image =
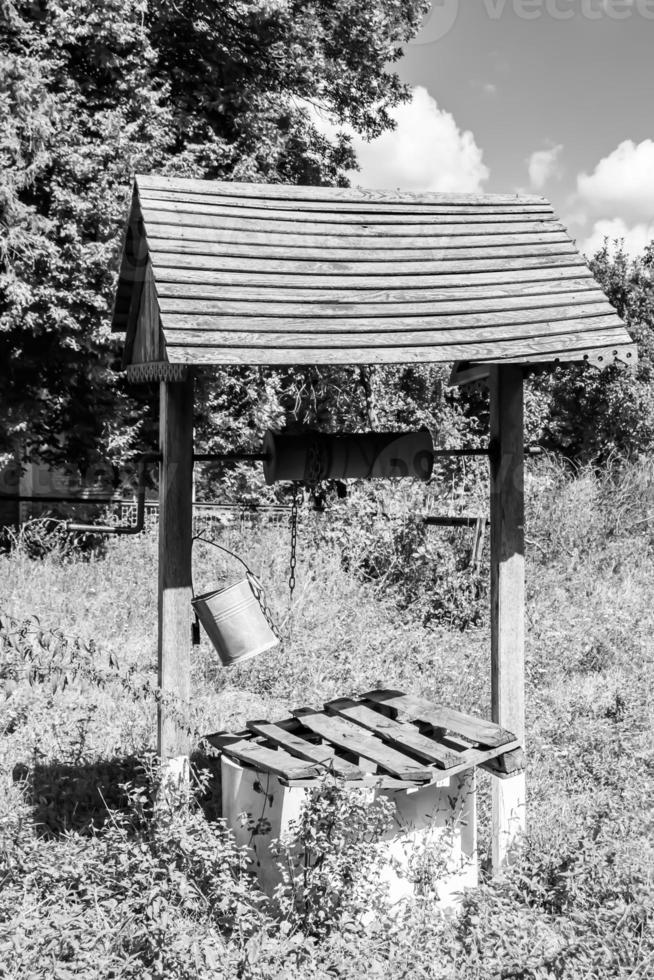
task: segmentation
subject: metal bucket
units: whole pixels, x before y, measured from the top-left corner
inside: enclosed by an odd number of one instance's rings
[[[232,586],[206,593],[193,599],[192,604],[196,613],[224,666],[231,666],[248,660],[278,645],[279,641],[265,615],[250,578],[246,577]]]

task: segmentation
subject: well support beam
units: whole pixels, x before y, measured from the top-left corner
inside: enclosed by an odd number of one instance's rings
[[[524,554],[524,491],[523,374],[520,365],[492,366],[489,376],[491,441],[491,497],[490,502],[491,538],[491,686],[492,720],[516,734],[524,746],[524,605],[525,583]],[[506,863],[513,845],[525,828],[525,778],[523,772],[507,778],[493,780],[493,869],[497,873]]]
[[[193,459],[193,379],[179,382],[160,382],[160,446],[161,452],[159,502],[159,582],[158,605],[158,675],[161,698],[158,715],[158,753],[170,773],[181,776],[187,771],[190,737],[185,723],[190,697],[192,491]]]

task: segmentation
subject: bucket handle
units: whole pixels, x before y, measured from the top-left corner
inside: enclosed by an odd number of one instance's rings
[[[194,535],[191,542],[191,551],[195,540],[213,546],[239,561],[245,570],[247,579],[253,594],[271,630],[278,640],[282,639],[281,635],[266,601],[264,588],[260,581],[241,557],[224,546],[212,540],[201,535]],[[199,643],[199,624],[196,612],[194,628],[194,643],[196,636]],[[196,598],[194,589],[192,565],[191,559],[191,585],[192,599]]]
[[[199,534],[192,537],[191,548],[196,541],[211,545],[234,558],[242,564],[249,576],[254,576],[246,562],[240,556],[214,541]],[[193,598],[195,598],[195,593],[193,585],[192,568],[191,569],[191,585]]]

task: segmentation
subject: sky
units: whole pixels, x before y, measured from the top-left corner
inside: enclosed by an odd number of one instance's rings
[[[396,70],[413,89],[413,102],[396,110],[397,129],[368,144],[355,139],[361,170],[351,181],[366,186],[412,190],[518,192],[542,194],[549,199],[572,235],[589,255],[602,244],[605,236],[623,238],[628,249],[637,254],[654,235],[654,0],[435,0],[418,37],[409,44]]]

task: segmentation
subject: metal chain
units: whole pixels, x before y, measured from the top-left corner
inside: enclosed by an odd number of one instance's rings
[[[305,479],[308,484],[313,485],[317,484],[320,480],[321,466],[320,442],[317,438],[310,443],[307,452],[307,462],[306,466]]]
[[[209,538],[205,538],[201,535],[195,535],[192,540],[192,544],[196,541],[201,541],[212,546],[236,559],[244,566],[246,576],[253,594],[271,630],[278,640],[282,640],[281,634],[277,626],[272,613],[267,603],[264,589],[261,583],[242,558],[233,552]],[[195,622],[192,627],[192,634],[194,646],[199,643],[199,625],[196,614]],[[192,594],[195,595],[192,578],[191,585]]]
[[[252,591],[271,630],[278,640],[283,639],[274,619],[272,612],[267,603],[264,589],[260,582],[252,573],[248,572],[248,578]]]
[[[291,537],[291,548],[289,568],[289,578],[288,582],[289,586],[290,600],[292,604],[296,581],[295,573],[297,562],[297,529],[300,492],[298,484],[294,484],[290,521]]]
[[[359,377],[360,383],[364,396],[365,407],[367,418],[367,423],[370,430],[374,431],[376,427],[376,413],[374,408],[372,384],[372,366],[363,366],[359,368]]]

